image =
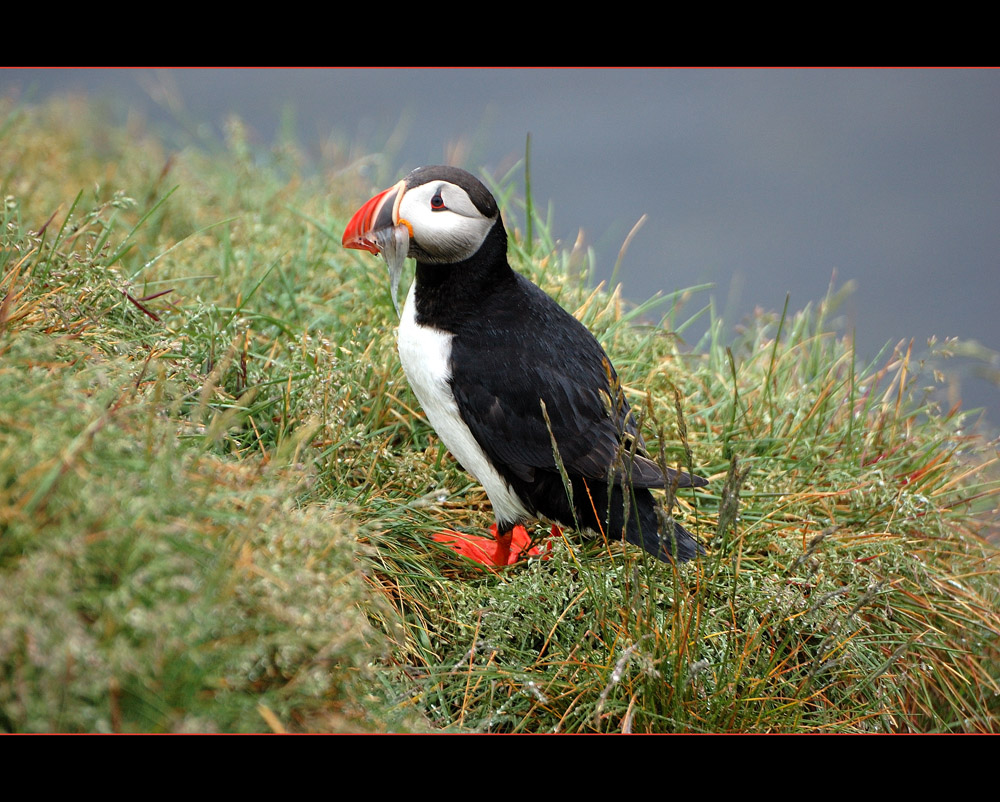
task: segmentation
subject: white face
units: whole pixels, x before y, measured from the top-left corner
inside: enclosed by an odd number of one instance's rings
[[[399,220],[408,222],[412,231],[409,255],[425,263],[455,263],[469,258],[478,251],[496,218],[487,218],[480,212],[464,190],[457,185],[441,180],[433,180],[406,191],[402,198],[398,211]]]

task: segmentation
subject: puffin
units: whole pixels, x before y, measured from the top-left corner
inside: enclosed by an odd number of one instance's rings
[[[503,566],[526,554],[544,553],[530,544],[524,525],[539,518],[635,544],[660,560],[684,562],[706,553],[700,543],[670,515],[658,514],[652,488],[702,487],[708,480],[682,471],[663,470],[650,458],[612,362],[591,332],[538,286],[511,268],[507,256],[508,238],[496,200],[480,180],[460,167],[423,166],[369,200],[354,214],[343,235],[342,246],[382,255],[389,267],[392,297],[400,317],[396,340],[403,370],[434,431],[462,466],[485,488],[496,520],[491,538],[448,532],[437,538],[482,564]],[[406,256],[416,260],[415,275],[400,312],[395,288]]]

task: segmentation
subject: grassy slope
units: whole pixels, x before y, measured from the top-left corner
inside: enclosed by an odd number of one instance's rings
[[[587,261],[544,240],[512,243],[512,259],[599,334],[644,416],[647,441],[668,463],[692,463],[713,480],[708,491],[680,494],[674,512],[712,548],[705,560],[675,570],[570,531],[550,558],[486,576],[436,546],[428,536],[441,527],[482,527],[491,520],[485,495],[438,445],[407,388],[394,353],[391,308],[380,263],[338,246],[343,223],[366,192],[347,153],[331,147],[318,179],[304,178],[294,146],[256,158],[234,121],[223,149],[169,153],[137,124],[114,130],[81,101],[34,108],[0,104],[0,180],[5,201],[0,294],[0,730],[372,730],[438,727],[523,731],[997,730],[999,616],[995,553],[982,538],[995,521],[997,482],[990,446],[966,432],[962,414],[942,414],[924,398],[925,377],[903,347],[870,366],[856,365],[848,341],[833,334],[836,297],[796,315],[756,317],[733,339],[717,328],[689,353],[677,348],[678,298],[629,311],[620,299],[568,279]],[[636,327],[658,310],[668,313],[663,327]],[[517,204],[502,181],[511,218]]]

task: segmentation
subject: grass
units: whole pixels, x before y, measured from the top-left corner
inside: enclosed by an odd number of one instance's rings
[[[676,569],[569,530],[551,554],[496,575],[482,573],[430,540],[441,527],[484,528],[492,519],[484,493],[441,447],[406,385],[394,351],[392,307],[379,263],[338,245],[347,217],[371,190],[351,149],[330,144],[317,170],[290,143],[256,154],[235,120],[222,147],[169,151],[137,121],[116,129],[83,100],[61,100],[35,107],[0,102],[0,182],[4,199],[0,279],[0,729],[7,731],[219,731],[796,732],[997,731],[1000,702],[996,536],[996,446],[970,428],[970,413],[937,408],[930,374],[905,342],[863,365],[836,327],[837,292],[799,313],[758,314],[736,333],[725,332],[710,306],[684,317],[702,287],[632,307],[619,294],[587,284],[588,254],[562,248],[506,176],[496,188],[513,228],[511,259],[593,329],[613,357],[654,452],[668,464],[692,465],[712,480],[706,491],[680,491],[673,512],[710,546],[706,558]],[[679,338],[697,318],[709,322],[707,336],[685,349]]]

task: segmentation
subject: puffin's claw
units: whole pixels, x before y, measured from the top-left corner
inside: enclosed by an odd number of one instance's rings
[[[520,525],[516,526],[507,535],[497,535],[497,528],[495,523],[490,528],[491,537],[480,536],[449,530],[432,535],[432,539],[448,546],[457,553],[492,570],[514,564],[524,556],[537,557],[549,559],[550,543],[533,546],[525,528]],[[553,525],[553,535],[559,530]]]

